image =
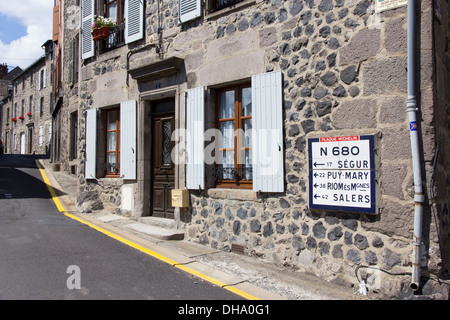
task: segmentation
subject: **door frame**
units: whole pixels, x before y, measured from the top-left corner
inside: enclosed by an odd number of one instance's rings
[[[184,105],[184,98],[180,93],[180,85],[173,85],[165,88],[148,91],[141,93],[139,97],[137,127],[137,149],[139,150],[137,154],[137,189],[135,205],[135,215],[143,217],[151,216],[150,189],[152,184],[151,177],[151,146],[148,142],[152,140],[150,124],[152,120],[152,101],[162,100],[166,98],[175,98],[175,130],[181,128],[185,128],[184,120],[185,116]],[[180,161],[175,162],[175,188],[184,187],[184,165],[180,165]],[[175,220],[180,221],[180,213],[178,208],[175,208]]]

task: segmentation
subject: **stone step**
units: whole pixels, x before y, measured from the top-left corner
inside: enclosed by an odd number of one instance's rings
[[[143,223],[168,229],[184,229],[184,223],[176,221],[172,219],[169,219],[157,217],[140,217],[139,219],[138,217],[138,222]]]
[[[125,225],[125,227],[136,231],[142,233],[146,234],[155,238],[163,240],[184,240],[184,231],[179,230],[175,229],[168,229],[142,223],[132,223]]]
[[[174,220],[162,218],[154,217],[142,217],[138,219],[138,223],[132,223],[125,226],[136,231],[141,232],[156,238],[164,240],[184,240],[184,224],[180,222]]]

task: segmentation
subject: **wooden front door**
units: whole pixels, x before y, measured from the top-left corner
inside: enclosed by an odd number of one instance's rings
[[[170,139],[175,128],[175,117],[174,113],[170,113],[166,114],[153,116],[153,136],[152,159],[152,199],[151,203],[153,216],[171,219],[174,219],[174,208],[171,204],[171,192],[175,187],[175,167],[171,155],[174,144]]]

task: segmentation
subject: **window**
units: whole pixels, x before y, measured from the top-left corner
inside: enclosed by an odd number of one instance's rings
[[[70,160],[73,160],[77,158],[78,140],[78,114],[79,113],[75,112],[71,114],[70,133]]]
[[[114,19],[116,21],[118,25],[122,23],[124,20],[124,16],[125,0],[105,0],[105,5],[106,11],[105,13],[106,17]]]
[[[108,50],[116,48],[125,44],[124,34],[125,24],[125,11],[125,0],[105,0],[105,15],[107,18],[111,18],[116,21],[117,27],[111,29],[109,37],[103,41],[103,50],[100,51],[104,52]]]
[[[209,5],[209,12],[212,12],[220,10],[224,8],[232,6],[240,2],[245,1],[243,0],[210,0]]]
[[[39,73],[39,90],[41,90],[45,88],[46,86],[46,69],[42,69]]]
[[[144,35],[144,7],[145,1],[139,0],[81,0],[81,14],[82,18],[81,25],[81,58],[84,60],[94,57],[96,46],[101,53],[135,41],[143,39]],[[101,15],[115,19],[119,25],[110,31],[110,35],[106,40],[102,40],[97,43],[93,40],[91,33],[95,15]]]
[[[136,113],[137,105],[136,101],[121,102],[120,107],[115,107],[107,109],[88,109],[86,113],[86,123],[85,138],[86,148],[85,155],[86,159],[85,166],[85,175],[86,179],[95,179],[98,177],[111,177],[132,180],[136,180],[136,139],[137,135],[136,126]]]
[[[255,192],[285,192],[284,177],[283,100],[283,84],[281,70],[252,76],[251,85],[237,86],[211,91],[215,93],[216,113],[216,128],[221,131],[224,137],[215,140],[219,145],[215,147],[216,155],[215,175],[217,180],[216,187],[245,188],[251,188]],[[205,146],[206,107],[204,86],[186,90],[186,188],[194,190],[202,190],[208,187],[205,182],[207,180],[205,158],[211,150]]]
[[[44,105],[44,97],[41,97],[40,102],[40,117],[44,116],[43,115]]]
[[[119,177],[120,147],[120,108],[114,108],[116,109],[107,110],[106,113],[106,170],[106,177]]]
[[[217,179],[217,186],[251,188],[252,186],[252,144],[251,140],[252,118],[252,106],[251,87],[249,83],[245,85],[233,87],[220,90],[217,93],[217,122],[216,127],[221,133],[217,148],[219,152],[218,163],[215,170],[215,174]]]
[[[69,53],[70,57],[69,64],[69,68],[68,83],[70,87],[74,86],[78,81],[79,52],[79,35],[77,34],[72,40],[70,43]]]
[[[29,114],[32,115],[33,111],[33,96],[30,96],[29,99]]]

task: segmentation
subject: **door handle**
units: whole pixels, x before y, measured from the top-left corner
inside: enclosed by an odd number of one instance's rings
[[[164,183],[163,186],[165,188],[169,188],[170,187],[170,183]]]

